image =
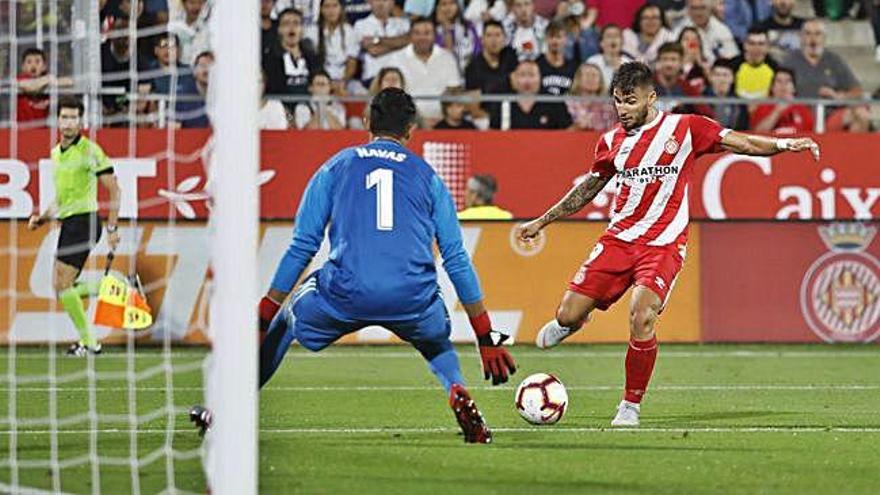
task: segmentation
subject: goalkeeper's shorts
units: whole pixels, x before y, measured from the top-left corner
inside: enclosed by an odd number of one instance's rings
[[[273,328],[280,323],[285,324],[292,335],[302,346],[312,351],[319,351],[346,335],[353,333],[370,326],[382,326],[404,340],[414,345],[428,360],[453,346],[450,341],[451,323],[443,299],[437,294],[424,312],[416,318],[403,321],[373,321],[350,319],[331,306],[321,294],[317,283],[316,274],[304,282],[282,309],[272,324]],[[276,330],[270,327],[270,332]]]
[[[100,239],[102,231],[102,222],[95,212],[69,216],[61,220],[61,231],[58,239],[56,259],[79,270],[83,268],[91,250]]]

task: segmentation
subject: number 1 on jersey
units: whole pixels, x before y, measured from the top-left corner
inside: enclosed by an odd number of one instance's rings
[[[375,186],[377,191],[376,212],[377,217],[376,226],[378,230],[385,231],[389,231],[393,229],[394,222],[393,201],[393,171],[390,169],[379,168],[369,173],[366,177],[366,188],[369,189]]]

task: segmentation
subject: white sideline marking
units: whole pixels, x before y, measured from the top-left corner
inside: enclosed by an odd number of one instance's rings
[[[778,426],[776,427],[655,427],[620,428],[602,427],[508,427],[492,428],[493,432],[508,433],[688,433],[790,433],[794,434],[805,433],[880,433],[880,427],[816,427]],[[452,427],[430,427],[426,428],[261,428],[259,433],[272,434],[367,434],[457,433],[460,429]],[[146,435],[166,434],[170,431],[177,433],[196,433],[195,428],[177,428],[172,430],[160,429],[147,429],[137,430],[137,434]],[[110,428],[95,430],[100,434],[130,434],[130,430]],[[49,430],[16,430],[17,435],[49,435]],[[56,434],[89,434],[93,431],[86,429],[60,430]],[[0,435],[8,435],[10,431],[0,431]]]
[[[661,350],[661,358],[785,358],[789,359],[818,358],[877,358],[880,354],[880,345],[876,350],[864,351],[744,351],[740,350],[720,351],[716,350],[692,351]],[[415,350],[402,346],[400,351],[379,350],[374,352],[369,351],[343,352],[326,351],[314,353],[298,349],[287,354],[286,359],[346,359],[350,358],[421,359]],[[564,352],[540,351],[530,347],[524,348],[513,347],[516,357],[556,359],[581,358],[610,358],[619,359],[626,353],[623,344],[620,351],[582,351]],[[203,358],[209,356],[209,352],[197,352],[177,351],[167,355],[173,358]],[[97,360],[111,360],[128,359],[128,355],[123,352],[116,353],[111,349],[107,349]],[[16,355],[15,360],[46,360],[46,354],[36,354],[28,352]],[[135,359],[164,359],[166,355],[159,353],[135,353]],[[475,358],[479,356],[477,352],[458,352],[460,357]],[[61,355],[61,350],[56,359],[75,361],[76,359]]]
[[[754,391],[762,390],[777,391],[858,390],[880,390],[880,384],[831,384],[799,385],[768,385],[756,384],[754,385],[659,385],[650,387],[651,391]],[[273,392],[357,392],[390,391],[427,391],[444,390],[439,386],[270,386],[264,391]],[[91,390],[87,387],[18,387],[13,390],[20,392],[85,392]],[[594,391],[620,390],[621,385],[595,385],[567,386],[567,390]],[[488,386],[473,386],[469,390],[510,392],[514,390],[513,386],[492,387]],[[125,387],[96,387],[96,392],[120,392],[130,390]],[[166,387],[136,387],[137,392],[167,392]],[[174,391],[188,392],[205,390],[201,387],[173,387]],[[0,392],[9,392],[12,388],[0,388]]]

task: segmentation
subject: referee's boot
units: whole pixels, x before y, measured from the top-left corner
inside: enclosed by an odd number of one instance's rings
[[[102,353],[102,347],[99,342],[95,347],[91,348],[85,345],[81,342],[76,342],[69,347],[66,352],[67,356],[83,357],[90,353],[94,355],[98,355]]]

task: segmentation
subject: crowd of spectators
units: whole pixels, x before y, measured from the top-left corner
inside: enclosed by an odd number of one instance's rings
[[[386,86],[402,87],[418,98],[421,127],[443,129],[547,129],[606,130],[617,122],[610,100],[571,99],[565,102],[544,102],[537,95],[606,96],[614,72],[623,64],[636,59],[654,67],[663,110],[706,114],[735,129],[750,128],[767,132],[798,132],[812,129],[816,117],[809,106],[793,104],[680,103],[675,98],[695,96],[750,99],[807,97],[834,100],[861,98],[864,92],[845,59],[825,47],[826,20],[795,17],[792,0],[259,0],[263,94],[260,105],[260,125],[266,129],[338,129],[362,127],[365,103],[339,102],[339,97],[374,94]],[[155,125],[160,117],[174,127],[207,127],[210,123],[211,19],[215,0],[101,0],[103,87],[119,90],[101,97],[106,125],[129,125],[131,114],[143,125]],[[31,48],[20,55],[18,122],[45,119],[48,109],[47,88],[71,86],[71,80],[48,75],[46,52]],[[828,105],[826,129],[870,130],[869,107]],[[854,1],[815,2],[816,14],[834,19],[844,16],[836,6],[855,11]],[[876,26],[878,14],[875,0],[858,3]],[[511,102],[481,101],[481,95],[518,95]],[[458,100],[440,104],[441,94]],[[133,18],[139,34],[130,36]]]

